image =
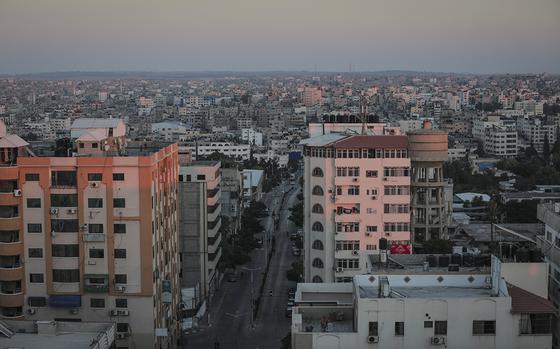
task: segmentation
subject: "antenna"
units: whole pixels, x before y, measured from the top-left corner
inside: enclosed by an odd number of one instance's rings
[[[366,135],[367,133],[367,126],[366,128],[367,116],[366,110],[365,97],[363,91],[362,91],[360,99],[361,116],[362,126],[362,135]]]

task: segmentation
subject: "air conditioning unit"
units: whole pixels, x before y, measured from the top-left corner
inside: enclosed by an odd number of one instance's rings
[[[435,336],[431,337],[431,344],[434,345],[445,345],[446,341],[446,337],[444,336]]]
[[[27,314],[32,315],[34,315],[36,313],[36,309],[30,308],[28,309],[27,310]]]
[[[358,182],[358,178],[353,178],[352,181],[354,182]]]
[[[88,265],[96,265],[96,261],[92,260],[88,260]]]
[[[111,310],[111,316],[127,316],[129,315],[129,311],[126,309],[113,309],[115,310]]]
[[[378,343],[379,341],[379,337],[377,336],[370,335],[369,337],[368,335],[367,342],[371,344],[372,343]]]
[[[359,255],[359,251],[357,250],[353,250],[352,253],[352,255],[356,255],[355,256]]]
[[[100,183],[98,182],[92,182],[91,185],[91,187],[96,188],[100,186]]]
[[[50,210],[50,214],[53,215],[58,215],[59,211],[59,209],[57,208],[51,208]]]
[[[114,287],[116,288],[114,289],[118,292],[122,292],[121,293],[125,291],[126,287],[122,285],[118,285]]]
[[[78,314],[79,310],[76,308],[70,310],[70,314],[74,315]]]
[[[341,267],[337,267],[336,269],[336,273],[337,271],[339,273],[344,271],[345,270]]]
[[[20,189],[16,189],[13,191],[13,195],[16,197],[18,197],[22,196],[22,190]]]
[[[384,176],[383,181],[388,181],[388,179],[389,178],[385,177]]]
[[[87,231],[88,229],[88,224],[86,223],[87,224],[83,224],[80,226],[80,230],[83,231]]]
[[[377,200],[377,195],[376,197],[375,195],[371,197],[373,201],[374,200]]]
[[[117,339],[126,339],[128,336],[128,334],[123,332],[117,332]]]
[[[389,237],[387,236],[391,236],[391,233],[390,232],[386,232],[385,235],[385,236]]]
[[[68,209],[68,214],[75,214],[77,213],[77,209]]]
[[[371,233],[370,232],[366,232],[365,235],[367,236],[371,236]]]

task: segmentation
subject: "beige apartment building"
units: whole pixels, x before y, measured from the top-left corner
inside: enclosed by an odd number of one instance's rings
[[[116,323],[116,348],[176,348],[179,337],[177,316],[179,307],[179,289],[177,200],[178,154],[177,144],[155,149],[122,149],[119,141],[113,142],[111,126],[100,122],[94,131],[84,133],[77,138],[88,142],[88,149],[101,149],[101,153],[90,151],[83,154],[77,141],[77,156],[61,157],[48,156],[37,157],[26,151],[27,146],[0,128],[0,151],[1,155],[0,178],[0,317],[12,319],[78,321],[110,321]]]

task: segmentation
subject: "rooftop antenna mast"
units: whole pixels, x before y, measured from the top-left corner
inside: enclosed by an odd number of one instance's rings
[[[365,97],[363,93],[363,91],[360,98],[360,106],[361,110],[360,115],[362,123],[362,135],[367,135],[367,125],[366,127],[367,119],[367,115],[366,111],[367,107],[365,101]]]

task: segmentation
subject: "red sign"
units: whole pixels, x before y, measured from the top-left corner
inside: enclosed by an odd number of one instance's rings
[[[390,253],[393,254],[412,254],[412,245],[398,244],[393,244],[391,245],[390,246]]]

